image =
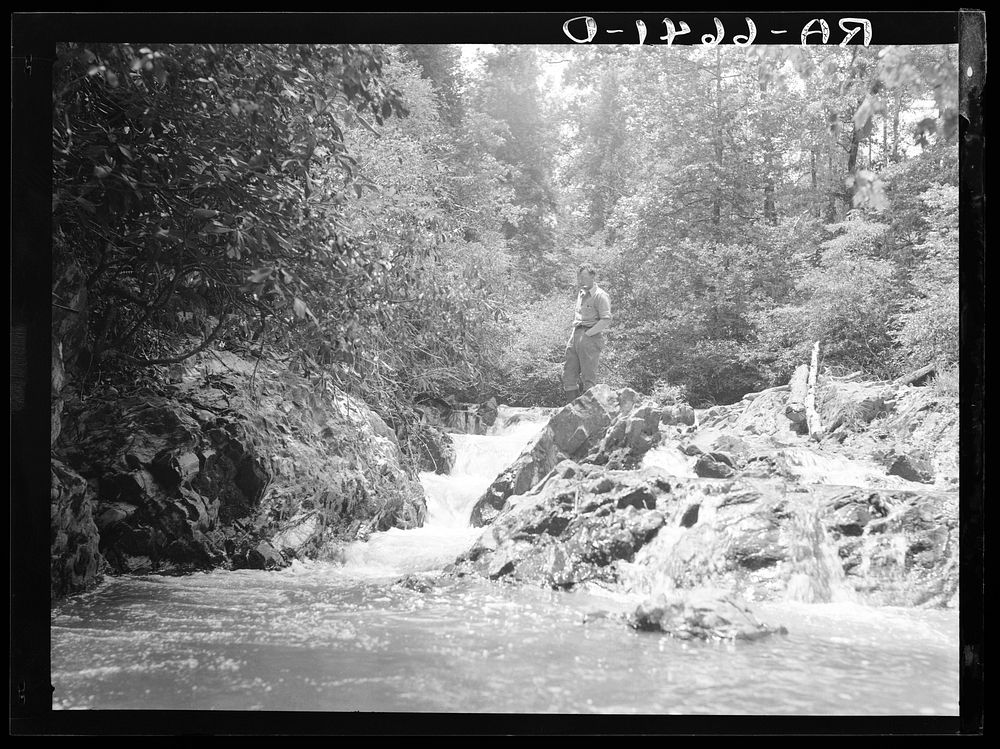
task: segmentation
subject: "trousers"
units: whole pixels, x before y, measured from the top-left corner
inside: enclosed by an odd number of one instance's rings
[[[599,361],[603,345],[603,333],[599,333],[593,336],[586,336],[586,328],[581,326],[575,328],[571,339],[567,346],[563,377],[563,390],[568,391],[578,390],[582,393],[596,384]]]

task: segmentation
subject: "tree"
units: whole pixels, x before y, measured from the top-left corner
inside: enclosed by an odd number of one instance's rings
[[[307,207],[317,166],[335,169],[347,184],[353,177],[353,163],[344,146],[341,124],[346,111],[366,112],[377,124],[390,115],[406,113],[398,94],[385,86],[380,75],[384,58],[380,49],[356,45],[316,46],[70,44],[60,46],[53,100],[54,195],[53,202],[55,271],[72,262],[85,270],[91,302],[87,360],[98,365],[112,357],[119,368],[178,362],[215,342],[263,337],[269,319],[290,323],[312,315],[303,298],[316,269],[345,263],[350,240],[318,223]]]

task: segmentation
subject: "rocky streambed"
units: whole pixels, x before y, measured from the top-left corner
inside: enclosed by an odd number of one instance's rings
[[[957,607],[958,563],[957,420],[923,388],[904,387],[895,393],[895,410],[819,441],[798,433],[784,415],[787,392],[771,391],[732,407],[697,413],[684,404],[661,405],[630,390],[598,386],[557,412],[512,465],[502,472],[473,507],[472,522],[485,528],[481,536],[446,572],[559,589],[607,590],[647,599],[629,619],[634,626],[704,636],[749,637],[772,630],[753,620],[745,602],[850,600],[873,605]],[[912,463],[927,467],[923,473],[899,468]]]
[[[61,475],[90,505],[54,502],[53,507],[91,520],[94,556],[113,561],[122,548],[109,529],[155,527],[148,567],[109,576],[86,593],[62,598],[52,608],[52,677],[55,707],[418,711],[821,714],[955,714],[957,710],[957,534],[956,486],[948,472],[949,412],[918,387],[897,393],[902,407],[819,442],[780,430],[784,396],[777,390],[710,413],[603,386],[556,411],[501,408],[487,434],[452,434],[419,474],[420,490],[410,500],[426,508],[420,528],[391,512],[392,483],[377,484],[372,464],[345,460],[349,422],[321,399],[308,409],[283,396],[301,384],[293,378],[275,393],[267,434],[250,431],[244,455],[268,477],[255,502],[220,501],[201,534],[219,550],[219,562],[201,574],[154,574],[185,571],[163,553],[170,509],[212,478],[211,426],[190,437],[199,467],[178,483],[164,483],[160,450],[92,449]],[[107,524],[116,483],[101,480],[102,456],[132,454],[151,478],[154,495],[131,495],[130,515]],[[342,467],[356,466],[365,503],[344,502],[344,483],[327,503],[309,505],[326,486],[323,467]],[[937,472],[918,483],[896,474],[899,454],[917,455],[929,442],[939,446],[924,463]],[[253,423],[252,404],[233,393],[217,420]],[[191,390],[157,411],[171,413],[218,381],[202,377],[176,383]],[[243,546],[225,544],[239,526],[255,528]],[[249,551],[273,549],[274,566],[253,562]],[[54,545],[53,581],[70,560]]]

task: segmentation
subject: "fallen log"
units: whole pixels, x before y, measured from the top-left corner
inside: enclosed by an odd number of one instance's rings
[[[932,363],[924,366],[908,374],[901,377],[894,381],[895,385],[901,386],[913,384],[918,384],[930,375],[936,371],[936,365]]]
[[[789,382],[790,394],[785,411],[785,416],[797,425],[806,421],[806,400],[808,392],[808,379],[810,370],[808,365],[802,363],[794,372]]]
[[[806,399],[806,420],[808,432],[811,437],[817,441],[822,438],[823,431],[821,421],[815,407],[816,397],[816,382],[818,374],[818,360],[820,343],[817,341],[813,348],[808,378],[808,389]]]

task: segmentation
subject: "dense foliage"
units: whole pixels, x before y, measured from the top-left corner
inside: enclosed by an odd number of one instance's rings
[[[279,359],[311,377],[356,391],[406,433],[414,400],[428,394],[474,400],[494,395],[511,404],[555,404],[571,317],[576,264],[594,261],[616,317],[605,351],[605,380],[651,392],[683,387],[696,402],[726,401],[785,378],[820,339],[826,365],[886,377],[935,360],[942,372],[957,362],[957,89],[954,48],[708,48],[486,47],[471,55],[457,46],[69,44],[60,46],[53,91],[54,311],[66,306],[60,281],[75,268],[87,285],[86,336],[75,366],[80,389],[135,382],[212,344]]]
[[[605,356],[607,380],[646,391],[669,384],[684,386],[697,403],[730,402],[748,391],[784,381],[819,339],[825,367],[886,378],[934,361],[941,371],[957,365],[957,51],[951,46],[836,49],[691,47],[667,49],[578,48],[551,53],[564,61],[556,181],[560,188],[559,239],[567,265],[588,258],[602,270],[601,284],[611,292],[616,320]],[[564,286],[563,303],[568,310],[573,292]]]

